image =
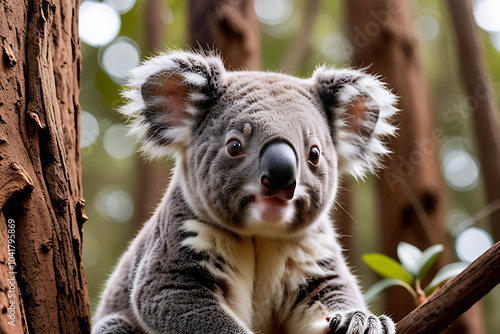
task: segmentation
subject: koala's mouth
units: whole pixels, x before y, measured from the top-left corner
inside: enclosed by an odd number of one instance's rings
[[[282,199],[276,196],[267,197],[258,194],[252,196],[250,200],[254,209],[261,220],[270,221],[268,220],[277,221],[281,221],[289,215],[291,207],[291,201]]]

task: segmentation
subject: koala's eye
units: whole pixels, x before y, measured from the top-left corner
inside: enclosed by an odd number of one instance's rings
[[[320,151],[318,147],[318,146],[315,145],[310,148],[308,160],[310,163],[316,166],[319,162],[320,156]]]
[[[236,139],[232,139],[230,140],[229,140],[226,147],[228,154],[234,157],[238,155],[242,152],[243,148],[243,147],[240,141]]]

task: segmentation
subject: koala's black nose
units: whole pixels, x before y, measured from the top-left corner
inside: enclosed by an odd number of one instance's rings
[[[261,168],[262,172],[261,183],[261,191],[263,196],[268,197],[276,196],[284,200],[289,200],[293,198],[296,184],[297,165],[295,153],[289,144],[282,142],[276,142],[265,146],[261,156]]]

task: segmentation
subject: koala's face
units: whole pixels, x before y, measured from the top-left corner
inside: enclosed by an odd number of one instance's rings
[[[276,235],[299,230],[315,219],[330,206],[334,195],[337,176],[337,157],[326,118],[317,97],[302,80],[280,74],[251,72],[225,73],[221,89],[222,93],[206,115],[201,117],[199,125],[194,132],[192,143],[185,152],[184,165],[184,175],[191,203],[203,217],[210,217],[212,221],[222,223],[227,228],[234,229],[240,233]]]
[[[374,77],[352,70],[318,69],[311,79],[300,79],[282,74],[258,72],[226,72],[217,58],[187,53],[175,53],[153,59],[137,70],[131,82],[134,88],[125,94],[132,100],[121,110],[133,118],[132,130],[144,143],[144,149],[154,155],[160,155],[174,149],[178,156],[176,173],[182,173],[182,184],[187,201],[201,219],[241,234],[280,237],[299,232],[327,211],[333,203],[338,179],[339,168],[358,176],[375,167],[379,155],[387,153],[379,138],[394,131],[387,121],[396,110],[392,107],[395,97]]]

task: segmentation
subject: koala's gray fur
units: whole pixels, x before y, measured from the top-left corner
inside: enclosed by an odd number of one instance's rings
[[[176,153],[176,167],[168,191],[155,213],[129,247],[108,282],[95,318],[94,333],[347,333],[394,333],[394,323],[386,316],[376,317],[368,311],[356,281],[347,268],[328,215],[334,201],[340,171],[359,176],[376,168],[380,157],[387,153],[381,138],[395,132],[389,121],[395,112],[395,97],[374,77],[356,70],[319,67],[310,79],[301,79],[281,74],[257,72],[226,72],[218,56],[171,52],[146,62],[134,72],[126,96],[130,101],[120,110],[131,119],[131,132],[143,143],[143,150],[153,157]]]

